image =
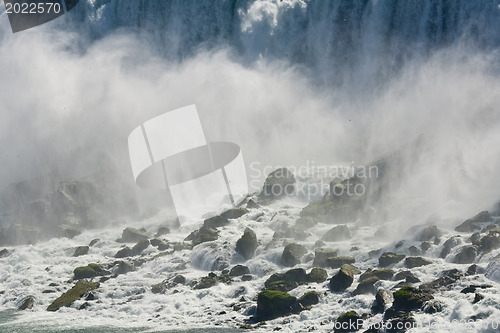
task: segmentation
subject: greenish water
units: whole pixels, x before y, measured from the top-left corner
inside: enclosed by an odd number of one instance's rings
[[[116,333],[150,332],[163,333],[202,333],[200,332],[209,333],[239,333],[243,330],[227,328],[207,328],[185,329],[161,330],[162,331],[153,330],[150,328],[122,328],[97,326],[82,329],[68,328],[61,329],[55,328],[49,324],[47,327],[41,327],[37,323],[37,328],[25,323],[12,323],[16,318],[16,311],[4,311],[0,313],[0,332],[3,333]]]

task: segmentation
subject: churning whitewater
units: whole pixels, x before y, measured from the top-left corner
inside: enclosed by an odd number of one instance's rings
[[[497,332],[500,321],[500,156],[497,151],[500,140],[500,0],[454,1],[350,0],[162,1],[144,0],[80,1],[69,13],[49,23],[13,35],[5,9],[0,5],[0,332],[213,332],[217,331],[348,332]],[[207,142],[236,142],[244,157],[250,193],[232,209],[222,208],[201,219],[177,218],[166,192],[142,189],[134,183],[126,141],[133,128],[162,113],[196,103]]]

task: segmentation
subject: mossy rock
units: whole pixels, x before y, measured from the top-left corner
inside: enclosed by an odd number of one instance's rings
[[[331,248],[327,248],[321,247],[323,248],[316,248],[315,251],[315,257],[313,262],[313,266],[322,267],[328,267],[328,258],[335,257],[337,256],[337,250]]]
[[[424,304],[426,302],[435,298],[429,293],[424,291],[410,286],[406,286],[393,293],[394,299],[393,307],[397,310],[403,310],[407,311],[416,310],[420,309]]]
[[[406,257],[406,255],[404,254],[389,252],[385,252],[380,256],[379,261],[379,266],[384,267],[386,267],[390,265],[398,263]]]
[[[47,311],[56,311],[60,308],[64,306],[69,306],[75,301],[81,298],[82,296],[91,291],[98,288],[100,284],[97,282],[93,283],[85,280],[79,280],[72,288],[58,298],[51,304],[48,306]]]
[[[266,286],[267,289],[272,290],[276,290],[280,291],[285,292],[292,290],[299,286],[299,283],[298,283],[294,281],[278,280],[279,281],[274,281],[270,283]]]
[[[302,296],[298,299],[298,303],[302,304],[305,307],[309,307],[318,303],[319,303],[319,296],[317,292],[315,291],[310,291],[308,292],[307,292]]]
[[[355,262],[355,258],[354,257],[346,256],[341,256],[339,257],[331,257],[327,259],[328,264],[330,268],[340,268],[342,265],[347,264],[352,264]]]
[[[192,288],[195,289],[206,289],[216,285],[217,283],[217,278],[213,276],[206,276],[208,277],[204,277]]]
[[[313,267],[308,275],[310,283],[311,282],[320,283],[326,281],[326,280],[328,277],[328,275],[325,269],[317,267]]]
[[[75,268],[74,272],[73,270],[74,275],[73,279],[76,280],[88,278],[93,278],[93,277],[105,275],[109,273],[103,270],[100,265],[93,263],[92,263],[87,266],[83,266]]]
[[[291,196],[295,195],[295,186],[296,180],[294,175],[286,168],[281,168],[276,170],[275,170],[268,175],[264,183],[262,191],[259,195],[259,199],[267,202],[273,200],[281,198],[287,196]]]
[[[362,317],[355,311],[348,311],[337,318],[334,325],[334,332],[348,332],[357,331],[362,328]]]
[[[193,247],[202,243],[207,242],[214,241],[218,239],[218,232],[214,229],[210,227],[204,226],[203,226],[198,230],[194,231],[189,235],[187,236],[185,240],[190,240],[192,241],[192,245]]]
[[[340,268],[349,272],[353,275],[356,275],[361,274],[361,271],[355,266],[351,264],[343,264]]]
[[[394,275],[394,271],[391,269],[387,268],[383,268],[383,269],[372,270],[368,270],[360,276],[360,282],[361,282],[372,277],[376,277],[381,280],[390,280]]]
[[[296,297],[289,295],[288,293],[274,290],[264,290],[259,293],[257,299],[257,316],[258,320],[271,319],[286,315],[292,312],[292,307],[297,301]]]
[[[267,289],[271,289],[284,291],[288,291],[293,289],[299,285],[306,284],[309,280],[309,276],[304,269],[300,268],[295,269],[291,269],[284,273],[276,273],[272,275],[265,282],[265,286]]]
[[[422,257],[407,257],[405,260],[405,267],[410,268],[410,269],[427,265],[432,264],[432,261],[424,258]]]
[[[330,290],[334,292],[338,292],[343,291],[352,285],[354,279],[352,274],[348,271],[343,269],[340,269],[338,273],[330,279],[330,283],[329,284]]]

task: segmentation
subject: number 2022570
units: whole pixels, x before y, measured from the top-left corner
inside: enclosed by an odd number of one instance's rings
[[[54,13],[58,14],[62,11],[61,4],[57,2],[52,2],[30,3],[13,3],[5,2],[6,10],[6,14],[40,14],[47,13],[45,14]]]

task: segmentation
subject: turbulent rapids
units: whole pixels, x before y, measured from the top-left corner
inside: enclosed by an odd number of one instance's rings
[[[500,1],[294,0],[226,1],[81,0],[70,12],[42,26],[13,34],[3,6],[0,10],[0,332],[128,332],[145,331],[232,332],[243,330],[297,332],[430,332],[497,332],[500,321],[500,156],[497,151],[500,140]],[[231,209],[221,208],[200,219],[175,216],[171,199],[164,191],[142,189],[135,185],[127,149],[127,137],[134,128],[162,113],[196,103],[207,142],[233,142],[241,148],[251,193]]]

